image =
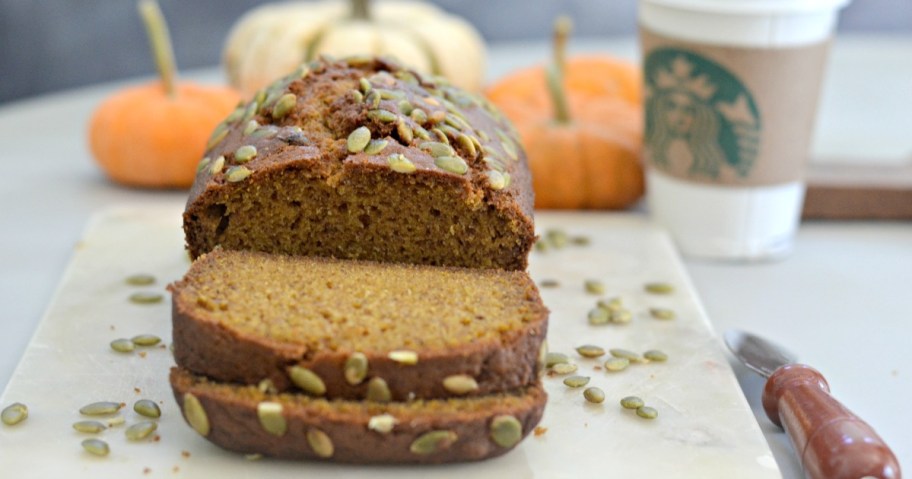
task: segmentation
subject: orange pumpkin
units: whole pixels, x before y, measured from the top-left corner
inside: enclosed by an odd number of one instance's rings
[[[640,161],[643,124],[641,81],[639,71],[634,65],[605,56],[590,56],[565,59],[565,49],[571,26],[569,20],[562,18],[555,23],[554,60],[549,67],[535,67],[513,73],[489,88],[486,94],[514,123],[523,141],[532,172],[536,207],[546,209],[622,209],[630,206],[640,199],[644,192],[643,170]]]
[[[146,187],[189,187],[194,180],[196,167],[203,154],[209,136],[218,123],[235,108],[240,99],[239,94],[230,88],[204,86],[187,82],[175,83],[173,54],[166,26],[157,3],[152,0],[140,0],[139,6],[150,40],[161,79],[152,83],[122,90],[105,100],[95,111],[90,121],[88,133],[90,148],[97,162],[110,178],[122,184]]]

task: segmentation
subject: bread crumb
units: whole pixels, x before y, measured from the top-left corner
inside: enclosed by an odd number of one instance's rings
[[[187,458],[188,458],[192,455],[191,454],[190,452],[186,450],[182,450],[181,453],[182,457]]]
[[[152,470],[148,467],[145,467],[143,470],[143,474],[146,475],[150,474]]]
[[[173,473],[178,473],[180,470],[179,466],[175,465],[172,469]]]
[[[156,434],[153,439],[154,442],[159,442],[161,440],[161,436]]]
[[[534,434],[535,437],[540,437],[544,435],[548,430],[548,428],[546,427],[537,426],[534,430],[533,434]]]
[[[134,391],[137,395],[141,394],[141,389],[137,387],[133,387]]]
[[[596,371],[601,371],[602,369],[602,367],[598,365],[597,365],[592,368]]]
[[[147,354],[145,351],[143,351],[138,353],[141,358],[146,358]]]

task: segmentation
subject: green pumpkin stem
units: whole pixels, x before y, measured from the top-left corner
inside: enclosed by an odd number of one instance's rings
[[[572,30],[572,20],[566,16],[560,16],[555,20],[553,39],[553,62],[547,69],[547,84],[554,110],[554,121],[559,124],[567,124],[572,121],[567,100],[564,80],[567,42]]]
[[[371,16],[370,13],[370,9],[369,0],[352,0],[351,3],[352,7],[351,14],[351,19],[362,20],[370,20]]]
[[[159,6],[155,0],[139,0],[138,9],[143,21],[149,41],[156,66],[167,96],[175,97],[176,67],[173,50],[167,25]]]

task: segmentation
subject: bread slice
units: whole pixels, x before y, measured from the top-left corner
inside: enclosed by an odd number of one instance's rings
[[[266,379],[269,388],[280,392],[296,389],[332,399],[359,399],[384,397],[382,381],[390,393],[385,397],[395,401],[481,395],[523,387],[536,382],[542,367],[539,361],[547,328],[547,311],[532,280],[525,272],[448,268],[298,257],[218,249],[197,259],[184,278],[169,287],[173,294],[173,344],[177,365],[219,381],[255,385]]]
[[[479,460],[500,455],[508,451],[531,432],[540,420],[546,400],[546,394],[539,383],[501,394],[459,399],[421,400],[405,403],[385,403],[318,399],[298,394],[268,394],[255,387],[216,383],[179,368],[172,368],[170,379],[174,393],[188,423],[211,442],[231,451],[292,459],[312,458],[355,463],[436,463]]]

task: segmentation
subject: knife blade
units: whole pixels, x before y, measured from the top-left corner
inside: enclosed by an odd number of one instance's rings
[[[901,479],[900,465],[892,451],[870,426],[830,395],[829,385],[821,373],[809,366],[796,363],[796,356],[778,345],[753,334],[740,331],[727,331],[724,335],[725,342],[734,355],[750,369],[767,378],[761,400],[766,414],[772,422],[786,431],[808,477],[815,479]]]

